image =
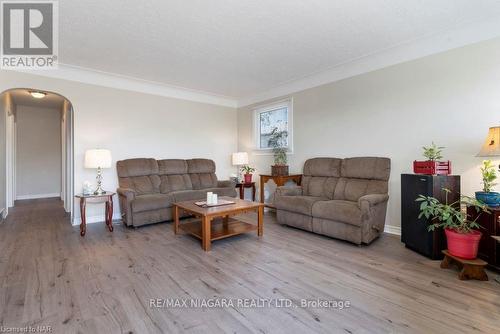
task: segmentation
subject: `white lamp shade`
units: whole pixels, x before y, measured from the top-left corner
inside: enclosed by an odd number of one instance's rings
[[[111,168],[112,158],[110,150],[100,149],[92,149],[85,152],[85,157],[84,168]]]
[[[498,127],[490,127],[489,130],[487,137],[478,155],[480,157],[500,156],[500,126]]]
[[[244,165],[248,164],[248,153],[246,152],[237,152],[232,154],[232,164],[235,165]]]

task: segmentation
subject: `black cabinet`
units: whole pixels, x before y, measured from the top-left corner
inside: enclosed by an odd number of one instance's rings
[[[446,188],[452,192],[448,196],[448,202],[451,203],[459,199],[460,193],[460,176],[403,174],[401,176],[401,240],[406,247],[434,260],[443,258],[441,250],[446,249],[446,238],[442,229],[438,229],[433,232],[428,232],[429,221],[424,217],[418,219],[420,203],[415,201],[420,194],[437,198],[441,202],[445,201],[445,192],[441,189]]]

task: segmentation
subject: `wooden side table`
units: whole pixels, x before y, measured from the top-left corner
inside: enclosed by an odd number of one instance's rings
[[[274,206],[267,204],[265,204],[264,200],[264,193],[265,185],[269,180],[273,180],[276,184],[278,187],[283,186],[289,181],[294,181],[297,185],[301,186],[302,174],[296,174],[277,176],[262,174],[260,176],[260,203],[264,203],[266,207],[275,208]]]
[[[113,192],[108,192],[108,191],[100,195],[87,195],[79,194],[74,197],[79,198],[80,202],[81,221],[80,228],[80,235],[83,237],[86,233],[86,207],[87,203],[105,203],[105,222],[110,232],[113,232],[112,220],[113,214],[113,196],[116,194]]]
[[[235,187],[239,189],[239,193],[240,199],[244,200],[244,189],[247,188],[252,188],[252,201],[255,201],[256,191],[255,181],[250,183],[237,183]]]

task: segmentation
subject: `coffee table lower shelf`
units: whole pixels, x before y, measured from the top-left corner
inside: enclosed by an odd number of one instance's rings
[[[236,219],[229,219],[227,223],[222,220],[212,221],[211,224],[210,240],[212,241],[221,239],[257,230],[258,229],[257,225],[250,224]],[[202,240],[202,224],[200,220],[195,221],[186,223],[181,223],[179,226],[180,229],[189,234],[201,240]]]

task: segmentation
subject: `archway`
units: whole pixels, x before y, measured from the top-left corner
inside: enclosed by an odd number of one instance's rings
[[[40,194],[31,196],[21,195],[17,193],[19,175],[17,175],[17,154],[18,150],[17,139],[17,106],[48,107],[60,109],[60,192],[60,197],[63,202],[65,211],[69,213],[73,218],[74,206],[74,112],[72,103],[67,98],[60,94],[42,89],[28,88],[12,88],[5,91],[0,94],[1,100],[5,105],[3,107],[5,115],[5,189],[0,190],[5,194],[6,207],[4,215],[8,215],[8,209],[14,206],[16,200],[32,198],[41,198],[54,195],[55,194]]]

